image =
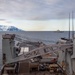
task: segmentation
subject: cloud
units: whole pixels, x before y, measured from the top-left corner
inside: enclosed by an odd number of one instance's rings
[[[5,19],[12,19],[13,17],[13,19],[28,20],[44,20],[55,19],[68,18],[68,13],[72,11],[73,10],[74,12],[75,6],[75,0],[0,0],[0,18]]]
[[[0,19],[0,21],[6,21],[6,19]]]
[[[60,1],[62,0],[44,0],[45,3],[49,5],[55,4],[59,2]]]

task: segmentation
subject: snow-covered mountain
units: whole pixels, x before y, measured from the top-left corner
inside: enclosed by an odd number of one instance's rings
[[[24,31],[13,26],[10,26],[0,25],[0,31]]]

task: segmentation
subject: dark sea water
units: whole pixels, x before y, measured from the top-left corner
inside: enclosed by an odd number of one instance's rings
[[[0,68],[2,65],[2,35],[4,34],[8,34],[8,33],[12,34],[16,34],[24,37],[28,39],[28,40],[32,40],[35,41],[33,40],[40,41],[41,41],[47,44],[56,43],[60,38],[64,37],[65,38],[69,38],[69,32],[67,31],[61,32],[47,31],[24,31],[20,32],[0,32]],[[71,34],[72,36],[72,31]]]

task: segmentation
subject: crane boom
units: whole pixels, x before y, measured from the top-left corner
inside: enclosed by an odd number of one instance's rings
[[[51,58],[57,58],[58,54],[57,56],[57,51],[61,50],[65,50],[71,48],[72,48],[72,44],[66,44],[62,45],[63,44],[59,45],[50,45],[46,46],[48,45],[41,47],[37,48],[26,53],[24,53],[21,55],[20,55],[12,60],[9,61],[11,62],[7,61],[7,63],[18,62],[19,61],[31,59],[35,57],[42,56],[47,54],[51,54]]]

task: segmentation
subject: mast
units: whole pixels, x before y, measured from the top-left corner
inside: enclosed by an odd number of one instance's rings
[[[73,20],[74,16],[73,18],[74,15],[74,12],[72,10],[72,39],[74,39],[74,24]]]
[[[69,40],[70,38],[70,12],[69,14]]]

